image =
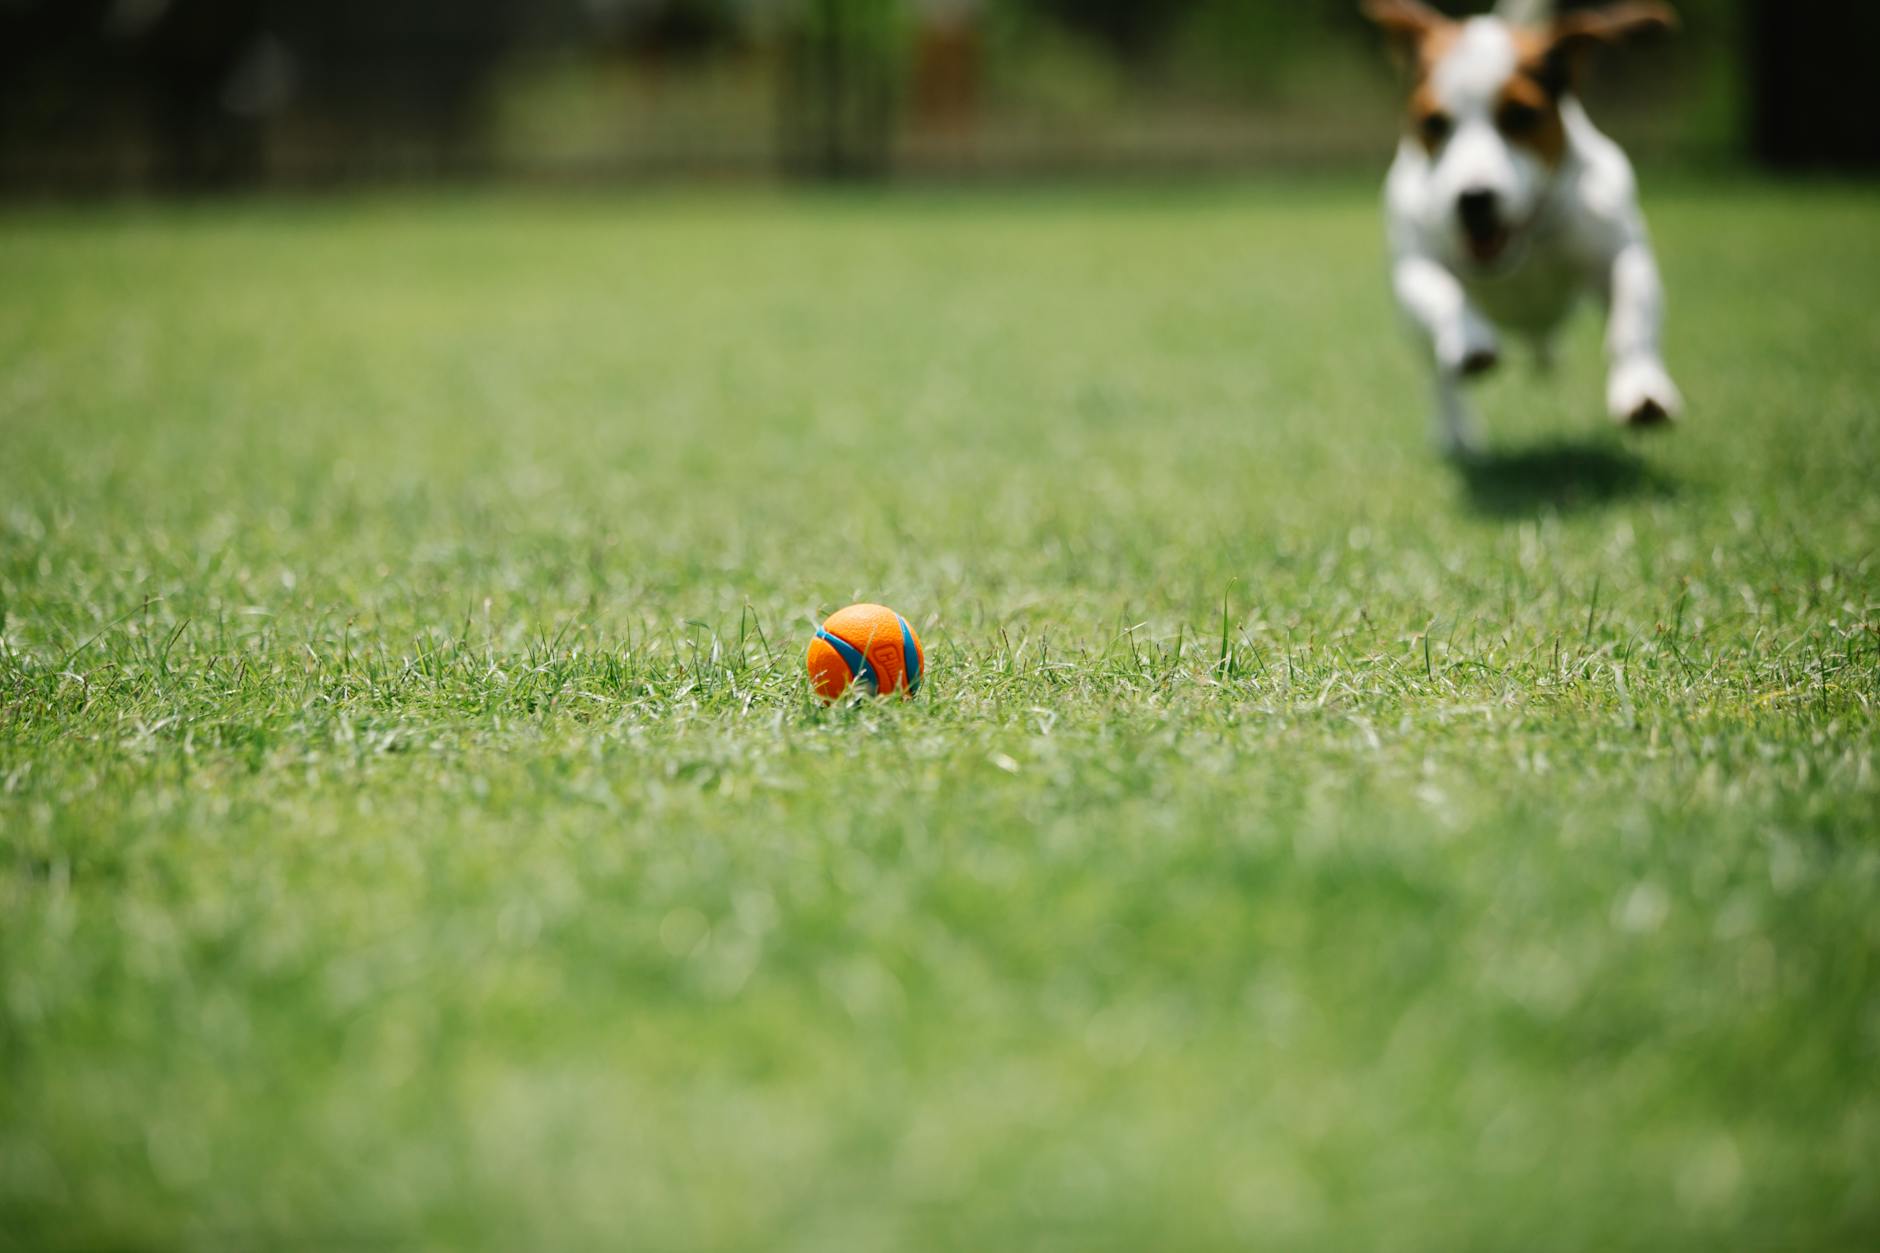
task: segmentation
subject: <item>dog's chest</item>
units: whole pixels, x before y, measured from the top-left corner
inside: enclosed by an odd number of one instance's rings
[[[1460,276],[1471,301],[1494,322],[1505,328],[1532,333],[1545,333],[1560,324],[1586,293],[1587,285],[1583,266],[1566,249],[1554,246],[1552,241],[1536,241],[1532,250],[1509,272],[1488,276]]]

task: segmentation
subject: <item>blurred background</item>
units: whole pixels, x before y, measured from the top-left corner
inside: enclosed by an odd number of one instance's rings
[[[1091,172],[1164,173],[1374,165],[1388,147],[1400,89],[1354,0],[0,0],[0,188],[13,195],[138,193],[439,178],[586,181],[668,178],[980,178]],[[1681,0],[1681,35],[1607,58],[1590,87],[1600,119],[1647,160],[1695,165],[1871,166],[1880,160],[1880,136],[1864,86],[1872,48],[1880,45],[1880,7],[1846,0]]]

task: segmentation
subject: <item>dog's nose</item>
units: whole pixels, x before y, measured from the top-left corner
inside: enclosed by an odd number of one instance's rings
[[[1493,234],[1501,228],[1500,202],[1497,193],[1487,188],[1472,188],[1460,193],[1457,204],[1458,214],[1465,229],[1473,236],[1480,237]]]

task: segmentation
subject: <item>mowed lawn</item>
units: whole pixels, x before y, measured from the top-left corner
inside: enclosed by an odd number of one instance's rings
[[[1424,375],[1388,307],[1370,183],[1178,190],[400,198],[5,213],[0,250],[0,1246],[27,1249],[753,1249],[1848,1250],[1880,1232],[1880,196],[1859,188],[1647,182],[1673,304],[1668,354],[1692,407],[1679,430],[1635,441],[1606,426],[1595,319],[1578,324],[1555,378],[1516,366],[1481,392],[1495,451],[1461,471],[1430,452]],[[819,709],[807,697],[800,656],[820,616],[861,598],[898,607],[926,637],[931,680],[916,702]]]

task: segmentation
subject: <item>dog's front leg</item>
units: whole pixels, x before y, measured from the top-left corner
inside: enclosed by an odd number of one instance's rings
[[[1462,285],[1452,272],[1428,258],[1412,255],[1398,258],[1393,268],[1393,284],[1400,307],[1423,336],[1432,353],[1436,379],[1435,436],[1440,446],[1451,455],[1468,453],[1480,446],[1478,423],[1463,391],[1463,380],[1492,368],[1500,357],[1494,328],[1470,306]]]
[[[1607,285],[1609,312],[1607,343],[1610,368],[1607,397],[1609,412],[1615,421],[1632,426],[1646,426],[1670,420],[1682,412],[1682,397],[1663,364],[1660,347],[1663,312],[1663,289],[1656,262],[1648,244],[1640,238],[1621,248],[1610,268]]]

